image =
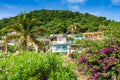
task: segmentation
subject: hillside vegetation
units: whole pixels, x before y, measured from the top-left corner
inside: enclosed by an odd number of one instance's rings
[[[37,19],[39,22],[38,26],[46,28],[51,31],[50,32],[49,34],[54,33],[72,33],[70,32],[71,26],[71,25],[75,25],[76,22],[77,24],[77,28],[74,33],[79,34],[77,33],[90,32],[100,31],[104,31],[108,28],[112,26],[112,28],[116,28],[115,27],[119,28],[120,24],[120,22],[115,22],[114,20],[110,21],[112,20],[107,20],[106,17],[99,17],[92,15],[88,13],[84,13],[74,12],[66,10],[36,10],[32,11],[28,13],[25,14],[28,16],[30,15],[28,14],[32,14],[32,17]],[[0,29],[8,25],[12,24],[12,19],[18,19],[16,17],[6,18],[5,18],[1,20],[0,21]],[[18,15],[18,16],[22,16],[20,15],[22,14]]]

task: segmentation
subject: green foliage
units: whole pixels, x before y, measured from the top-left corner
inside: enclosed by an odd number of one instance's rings
[[[16,49],[16,46],[12,45],[13,46],[8,46],[8,50],[10,53],[14,53]]]
[[[67,65],[63,66],[64,60],[63,56],[58,54],[59,55],[51,53],[43,54],[39,54],[32,52],[21,52],[18,54],[7,54],[6,56],[2,54],[0,56],[0,80],[40,80],[38,79],[43,80],[59,80],[57,79],[62,80],[76,80],[76,76],[74,72],[72,70],[72,66],[69,64],[65,64]]]
[[[69,57],[73,59],[78,58],[83,54],[81,53],[70,53]]]
[[[29,18],[30,16],[28,15],[30,14],[34,15],[30,17],[34,18],[37,19],[39,23],[38,22],[37,26],[41,26],[45,27],[45,28],[50,30],[50,34],[53,33],[65,33],[69,32],[68,28],[69,29],[71,25],[74,25],[74,23],[80,24],[81,25],[77,28],[80,30],[76,30],[74,33],[92,32],[96,31],[98,30],[100,25],[106,26],[111,22],[110,20],[106,20],[106,18],[104,17],[99,17],[92,15],[88,13],[83,14],[78,12],[74,12],[66,10],[34,10],[36,11],[32,11],[26,14]],[[9,25],[12,24],[11,18],[12,19],[18,20],[17,19],[17,17],[21,16],[19,14],[18,16],[10,18],[7,18],[0,20],[0,29]]]
[[[106,46],[110,46],[111,41],[109,40],[111,39],[106,39],[102,40],[93,40],[95,41],[87,40],[78,40],[74,41],[76,42],[77,45],[78,43],[77,48],[79,48],[80,47],[86,49],[87,50],[96,51],[96,52],[105,47]]]
[[[112,21],[108,26],[106,30],[105,29],[105,34],[112,37],[112,38],[116,39],[117,42],[120,43],[120,34],[119,36],[120,32],[120,22],[116,22]]]

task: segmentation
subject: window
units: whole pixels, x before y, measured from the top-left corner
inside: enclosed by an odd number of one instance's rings
[[[56,45],[56,50],[60,49],[60,45]]]
[[[66,49],[67,49],[67,45],[63,45],[63,48]]]
[[[61,41],[61,39],[58,40]]]
[[[99,34],[99,38],[102,38],[102,36],[103,35]]]

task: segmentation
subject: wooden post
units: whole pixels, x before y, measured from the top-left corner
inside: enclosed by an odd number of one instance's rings
[[[5,53],[9,52],[8,51],[8,45],[6,43],[5,48]]]
[[[36,44],[35,47],[36,53],[38,53],[38,46]]]
[[[38,45],[34,43],[32,43],[33,46],[36,52],[37,54],[38,52]]]
[[[69,56],[71,51],[70,48],[70,46],[68,46],[68,51],[67,56]]]

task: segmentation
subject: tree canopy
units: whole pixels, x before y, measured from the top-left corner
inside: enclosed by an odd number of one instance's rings
[[[82,26],[79,27],[83,29],[79,31],[81,32],[79,33],[86,32],[93,32],[99,30],[100,25],[107,26],[113,21],[109,20],[108,20],[104,17],[99,17],[92,15],[88,13],[84,13],[84,14],[82,13],[69,11],[67,10],[36,10],[32,11],[25,14],[28,15],[32,13],[33,16],[32,17],[37,19],[39,23],[39,24],[36,25],[41,26],[42,26],[47,29],[51,31],[50,32],[49,34],[54,33],[66,33],[70,31],[68,31],[70,26],[74,25],[74,23],[77,23]],[[9,18],[5,18],[1,20],[0,21],[0,29],[7,26],[8,25],[12,24],[11,18],[12,19],[17,19],[16,17],[21,15],[17,15],[17,16]],[[77,33],[79,32],[74,32]]]
[[[25,14],[28,15],[32,13],[33,16],[31,17],[37,19],[39,23],[38,22],[37,26],[41,26],[49,30],[50,32],[49,34],[65,33],[70,33],[70,28],[75,24],[79,24],[78,28],[76,28],[80,30],[75,30],[74,33],[78,33],[76,34],[87,32],[103,31],[106,31],[107,28],[111,29],[109,28],[115,29],[114,27],[116,26],[116,30],[119,26],[120,28],[120,22],[117,22],[113,20],[107,20],[106,17],[99,17],[92,15],[88,13],[73,12],[68,10],[36,10],[32,11]],[[13,19],[17,20],[17,17],[21,15],[17,15],[17,16],[9,18],[5,18],[1,20],[0,21],[0,29],[7,26],[7,25],[11,25],[12,23],[11,19]]]

